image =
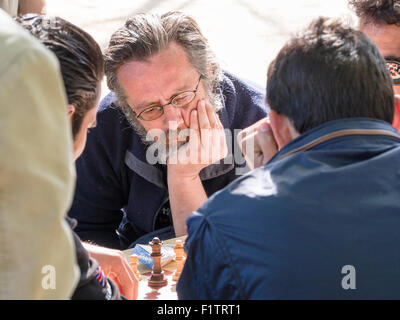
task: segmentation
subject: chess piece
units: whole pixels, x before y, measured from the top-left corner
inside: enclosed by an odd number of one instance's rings
[[[141,278],[141,275],[138,270],[138,256],[134,254],[130,256],[129,261],[131,267],[133,271],[137,277],[140,282]]]
[[[161,249],[162,243],[158,237],[156,237],[148,244],[151,246],[152,250],[151,256],[153,259],[153,264],[152,273],[150,278],[148,282],[149,287],[154,288],[156,289],[167,285],[167,280],[165,277],[161,267]]]
[[[177,267],[176,271],[173,276],[173,281],[178,281],[179,278],[183,269],[184,264],[185,260],[183,243],[182,240],[176,240],[175,247],[174,245],[174,250],[176,257],[175,259]]]

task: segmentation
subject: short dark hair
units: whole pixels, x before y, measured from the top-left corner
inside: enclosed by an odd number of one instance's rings
[[[394,96],[391,78],[384,61],[377,48],[362,32],[345,25],[338,20],[320,17],[312,22],[304,32],[294,37],[282,48],[273,62],[269,65],[267,87],[267,102],[273,110],[288,117],[292,122],[296,130],[301,133],[329,121],[345,118],[362,117],[375,118],[392,123],[394,110]]]
[[[356,14],[360,19],[363,24],[368,23],[383,24],[381,23],[390,25],[395,24],[400,26],[400,0],[349,0],[350,7],[354,10]]]
[[[75,107],[75,111],[72,121],[72,131],[74,139],[81,127],[83,118],[86,114],[94,105],[100,93],[100,84],[104,74],[103,59],[101,49],[95,40],[87,33],[78,27],[67,21],[59,17],[49,17],[41,15],[36,15],[28,14],[15,19],[20,25],[26,29],[56,55],[60,64],[61,72],[69,104],[71,104]]]

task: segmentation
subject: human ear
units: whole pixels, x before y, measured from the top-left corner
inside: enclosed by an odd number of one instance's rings
[[[270,122],[274,137],[279,149],[281,149],[287,144],[297,137],[299,134],[294,127],[291,121],[284,115],[278,113],[271,109],[269,115]]]
[[[68,107],[68,115],[70,118],[70,120],[75,112],[75,108],[72,104],[68,104],[67,109]]]

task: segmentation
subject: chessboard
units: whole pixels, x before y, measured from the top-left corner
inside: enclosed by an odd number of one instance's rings
[[[152,247],[153,252],[156,256],[154,265],[152,269],[135,259],[137,266],[132,267],[136,269],[140,279],[138,289],[138,300],[177,300],[176,285],[179,278],[179,274],[177,274],[177,266],[183,269],[184,257],[183,246],[186,236],[162,241],[161,245],[174,245],[174,251],[177,253],[176,258],[161,267],[160,263],[157,263],[157,258],[160,259],[161,257],[160,251],[158,251],[157,242],[155,247]],[[131,256],[132,248],[124,251],[128,261],[131,264],[133,260]],[[156,238],[151,242],[154,242]]]

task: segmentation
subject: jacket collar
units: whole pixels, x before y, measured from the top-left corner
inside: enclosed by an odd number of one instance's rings
[[[377,135],[390,136],[400,140],[400,133],[388,123],[384,121],[370,118],[348,118],[346,119],[334,120],[307,131],[283,147],[270,161],[271,162],[279,160],[297,152],[310,149],[322,143],[340,136],[349,135]]]

